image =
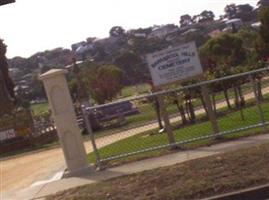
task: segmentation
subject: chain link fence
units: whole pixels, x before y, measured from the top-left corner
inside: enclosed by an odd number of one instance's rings
[[[214,143],[220,140],[227,140],[249,135],[265,132],[269,121],[269,82],[268,75],[269,67],[257,70],[208,81],[201,82],[179,88],[162,91],[121,101],[93,107],[87,107],[86,112],[84,117],[89,123],[91,127],[88,127],[92,141],[95,147],[93,152],[89,154],[90,161],[98,164],[112,160],[116,162],[120,159],[127,159],[131,156],[136,159],[153,156],[164,152],[163,149],[184,148],[193,148],[197,146]]]

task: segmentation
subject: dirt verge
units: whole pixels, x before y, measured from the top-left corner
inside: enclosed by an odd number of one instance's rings
[[[71,199],[90,200],[100,199],[119,200],[127,200],[131,199],[142,200],[178,200],[199,199],[207,197],[250,187],[258,186],[269,182],[269,144],[265,144],[247,149],[239,150],[215,156],[207,157],[168,167],[160,168],[155,170],[147,171],[102,182],[95,184],[80,187],[62,192],[47,198],[49,200]]]

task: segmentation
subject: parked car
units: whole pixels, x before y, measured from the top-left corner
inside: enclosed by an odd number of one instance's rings
[[[136,107],[129,101],[125,101],[127,102],[122,102],[94,109],[91,111],[89,117],[93,130],[96,130],[102,128],[104,123],[109,122],[110,122],[116,119],[117,123],[121,123],[125,118],[126,116],[138,114],[140,113],[137,107]]]

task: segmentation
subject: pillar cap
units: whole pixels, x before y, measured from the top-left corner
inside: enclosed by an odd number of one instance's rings
[[[52,69],[40,75],[39,78],[42,80],[48,79],[52,77],[64,74],[68,73],[67,72],[67,71],[63,69]]]

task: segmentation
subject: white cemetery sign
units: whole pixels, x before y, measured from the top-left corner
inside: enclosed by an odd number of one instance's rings
[[[171,83],[178,81],[182,81],[197,76],[202,75],[203,71],[200,61],[196,46],[194,42],[191,42],[186,44],[174,47],[169,48],[147,55],[146,57],[150,71],[153,81],[154,86],[159,86]]]

